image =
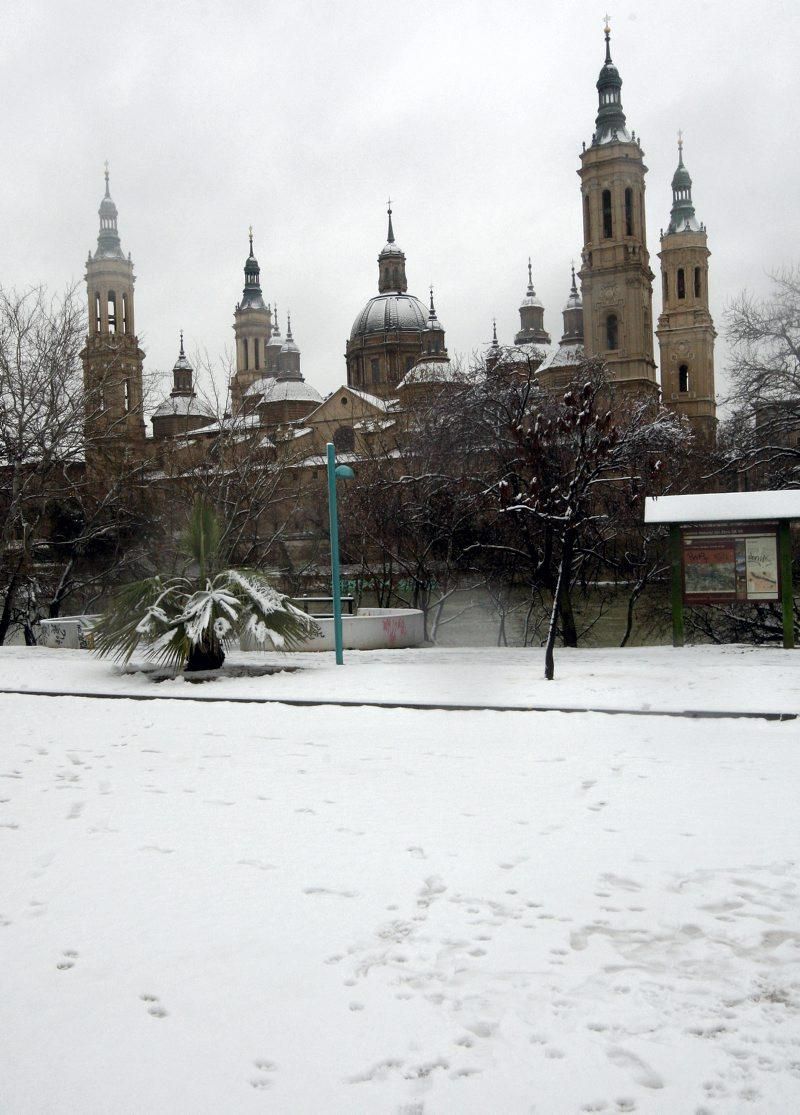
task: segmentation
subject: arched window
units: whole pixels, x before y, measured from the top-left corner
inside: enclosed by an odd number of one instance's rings
[[[629,186],[625,191],[624,197],[625,201],[625,214],[626,236],[633,236],[633,191]]]
[[[248,342],[247,338],[242,338],[243,354],[243,369],[246,370],[248,369]]]
[[[679,368],[679,393],[689,393],[689,369],[687,364],[681,364]]]
[[[663,302],[666,303],[668,300],[668,275],[666,271],[662,273],[663,298]]]
[[[380,360],[374,357],[371,361],[371,380],[373,385],[376,385],[380,383]]]
[[[127,295],[123,292],[122,299],[122,330],[123,334],[128,334]]]
[[[694,272],[694,295],[696,299],[701,297],[701,267],[695,267]]]
[[[683,268],[679,268],[677,272],[677,295],[678,299],[685,299],[686,294],[685,287],[685,273]]]
[[[611,202],[611,191],[607,189],[602,191],[602,206],[603,234],[604,238],[613,238],[613,226]]]
[[[406,357],[405,362],[405,372],[408,373],[413,366],[416,358],[412,355]]]
[[[99,333],[101,329],[101,297],[99,292],[95,292],[95,331]]]
[[[259,342],[258,338],[254,338],[254,366],[257,371],[260,367],[259,358]]]
[[[606,348],[609,350],[618,350],[618,340],[619,331],[618,326],[618,318],[616,314],[610,312],[606,319]]]
[[[107,301],[108,323],[108,332],[112,334],[116,333],[116,297],[115,292],[112,290],[108,292]]]
[[[355,437],[353,428],[350,426],[340,426],[335,431],[333,437],[334,446],[338,452],[353,452],[355,448]]]
[[[588,193],[584,198],[584,226],[585,242],[589,243],[591,239],[591,223],[590,200]]]

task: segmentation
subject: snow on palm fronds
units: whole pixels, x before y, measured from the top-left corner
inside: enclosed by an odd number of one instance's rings
[[[200,567],[197,578],[177,577],[166,579],[157,576],[123,587],[93,629],[96,653],[126,663],[140,646],[147,657],[176,667],[209,668],[222,665],[224,649],[246,632],[264,647],[270,643],[281,649],[294,649],[319,631],[313,620],[272,587],[263,573],[254,569],[226,569],[213,573],[217,561],[220,532],[214,513],[199,500],[194,509],[184,540],[185,555]]]

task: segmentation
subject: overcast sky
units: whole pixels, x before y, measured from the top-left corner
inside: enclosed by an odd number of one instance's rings
[[[83,279],[83,261],[96,242],[104,160],[109,159],[123,248],[135,262],[137,327],[150,370],[171,371],[182,326],[189,350],[219,355],[232,344],[232,312],[241,293],[248,226],[253,225],[265,299],[291,311],[305,377],[324,394],[345,380],[344,348],[353,320],[377,287],[377,254],[386,239],[386,197],[393,197],[395,235],[406,253],[409,290],[425,300],[431,282],[451,353],[469,354],[489,340],[494,315],[501,341],[513,339],[530,253],[548,330],[559,338],[572,258],[579,258],[582,231],[577,156],[595,126],[597,76],[603,60],[602,5],[578,0],[406,0],[301,0],[222,3],[217,0],[5,0],[0,56],[4,169],[0,182],[0,284],[21,287],[43,282],[56,290]],[[719,330],[727,300],[744,287],[763,294],[769,271],[798,260],[798,5],[777,0],[646,0],[611,6],[612,54],[623,78],[623,107],[646,152],[648,243],[656,273],[659,230],[668,221],[678,128],[683,128],[697,214],[709,229],[712,311]],[[724,348],[717,342],[718,390],[723,388]]]

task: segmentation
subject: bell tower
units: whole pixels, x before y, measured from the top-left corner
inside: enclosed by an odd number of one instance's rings
[[[267,374],[267,345],[271,332],[271,311],[264,302],[260,284],[260,270],[258,262],[253,253],[253,230],[249,229],[249,254],[244,266],[245,283],[241,301],[236,305],[233,325],[236,341],[236,371],[231,381],[232,410],[235,415],[240,410],[245,392],[257,380]]]
[[[683,162],[683,140],[679,131],[678,146],[678,165],[672,180],[673,201],[668,229],[661,236],[662,313],[659,318],[657,333],[660,349],[661,384],[664,403],[690,420],[697,434],[709,443],[714,439],[716,427],[714,356],[715,331],[709,308],[707,235],[705,226],[697,220],[692,200],[692,180]]]
[[[612,382],[637,393],[657,391],[656,370],[653,352],[652,279],[646,240],[644,196],[646,167],[643,161],[643,151],[634,134],[628,131],[621,100],[621,78],[610,54],[610,26],[605,22],[605,60],[598,79],[599,108],[591,144],[581,154],[580,176],[583,207],[584,244],[580,277],[582,289],[586,355],[604,358]]]
[[[143,416],[143,354],[135,332],[133,263],[122,252],[117,224],[118,210],[110,195],[108,163],[105,173],[105,193],[99,208],[100,225],[96,252],[89,254],[86,265],[86,278],[88,298],[88,334],[82,354],[86,408],[87,460],[110,454],[141,457],[144,453],[145,431]]]

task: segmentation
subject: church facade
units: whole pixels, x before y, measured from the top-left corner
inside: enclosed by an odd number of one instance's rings
[[[171,390],[152,415],[153,436],[146,438],[143,411],[143,357],[135,332],[133,263],[123,254],[107,174],[97,247],[86,262],[89,331],[82,357],[87,398],[87,429],[114,451],[143,460],[158,460],[180,447],[194,458],[226,429],[240,430],[262,448],[288,442],[311,463],[317,462],[329,438],[341,452],[357,453],[364,440],[400,421],[431,389],[442,390],[454,374],[431,288],[428,304],[409,292],[405,254],[397,242],[389,206],[387,241],[378,256],[378,288],[357,315],[345,345],[346,383],[325,398],[303,377],[300,352],[288,318],[285,337],[281,336],[276,308],[264,301],[251,229],[242,296],[234,309],[235,367],[229,384],[225,416],[214,415],[197,394],[182,338]],[[545,389],[563,388],[585,358],[600,357],[619,390],[657,397],[660,390],[664,404],[688,418],[701,438],[713,439],[716,422],[714,384],[714,328],[710,313],[707,232],[696,217],[681,143],[669,224],[660,244],[662,309],[657,328],[661,370],[660,389],[654,352],[653,274],[646,242],[644,152],[623,111],[620,74],[611,57],[610,29],[605,25],[605,58],[597,81],[598,107],[594,132],[578,157],[584,241],[577,273],[573,266],[559,341],[553,344],[544,322],[545,309],[535,293],[530,259],[527,287],[519,307],[520,326],[510,346],[498,341],[496,330],[486,353],[487,366],[502,359],[522,362],[535,371]]]

